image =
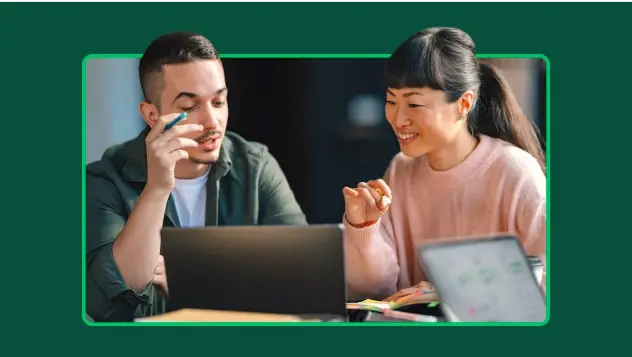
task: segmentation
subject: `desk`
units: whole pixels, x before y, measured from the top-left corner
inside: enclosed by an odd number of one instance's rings
[[[185,309],[169,312],[159,315],[143,318],[136,319],[137,322],[311,322],[319,320],[308,320],[302,319],[297,316],[276,314],[242,312],[211,310]]]
[[[177,311],[169,312],[159,315],[136,319],[135,322],[309,322],[328,321],[315,318],[301,318],[300,316],[277,314],[211,310],[187,309],[183,309]],[[400,311],[437,317],[440,321],[444,319],[443,313],[439,307],[428,307],[428,305],[420,304],[397,309]],[[357,310],[348,310],[348,322],[364,322],[369,314],[369,311]]]

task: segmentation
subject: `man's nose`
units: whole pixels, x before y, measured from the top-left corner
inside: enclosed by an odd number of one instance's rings
[[[202,125],[206,128],[216,128],[219,124],[217,109],[209,102],[202,107],[200,111],[200,118],[199,120],[201,125]]]

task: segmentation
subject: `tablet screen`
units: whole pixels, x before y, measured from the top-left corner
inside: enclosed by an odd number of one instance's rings
[[[427,275],[436,288],[440,299],[460,321],[477,321],[482,322],[491,321],[522,322],[543,321],[546,316],[546,305],[544,295],[534,276],[531,268],[517,240],[510,237],[467,241],[427,246],[418,250],[419,258]]]

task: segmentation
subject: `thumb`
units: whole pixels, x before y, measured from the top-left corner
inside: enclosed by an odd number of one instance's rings
[[[391,203],[391,199],[387,196],[382,196],[382,197],[379,203],[379,207],[381,210],[385,210],[389,207]]]

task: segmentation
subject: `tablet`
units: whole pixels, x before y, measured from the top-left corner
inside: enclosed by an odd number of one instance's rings
[[[526,255],[519,240],[514,235],[495,235],[495,236],[442,239],[421,244],[416,247],[417,258],[429,281],[434,285],[447,318],[449,321],[481,322],[500,321],[505,322],[542,322],[546,317],[546,302],[544,294],[534,275]]]

